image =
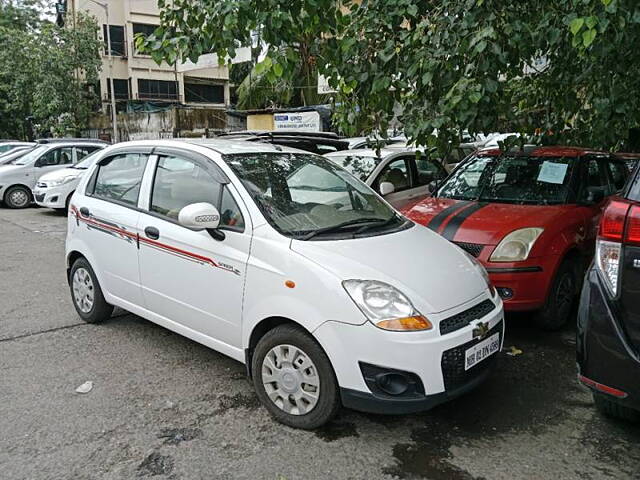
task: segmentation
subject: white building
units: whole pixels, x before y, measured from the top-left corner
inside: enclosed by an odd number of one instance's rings
[[[159,10],[155,0],[69,0],[67,11],[71,13],[78,11],[88,12],[97,18],[100,26],[99,37],[105,41],[102,53],[103,66],[100,75],[100,97],[106,111],[110,100],[110,58],[107,46],[106,21],[106,10],[100,5],[108,5],[115,98],[121,104],[128,100],[181,103],[192,106],[223,107],[229,104],[229,76],[227,67],[212,66],[208,63],[185,66],[171,66],[165,63],[159,66],[147,55],[140,54],[135,48],[134,35],[138,33],[152,33],[159,24]]]

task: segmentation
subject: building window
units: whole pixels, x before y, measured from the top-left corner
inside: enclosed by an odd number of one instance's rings
[[[132,23],[132,27],[134,39],[135,40],[136,35],[140,34],[145,38],[153,34],[158,25],[136,23]],[[139,53],[136,48],[136,53]]]
[[[114,88],[115,92],[115,100],[129,100],[130,96],[129,89],[129,81],[126,79],[113,79]],[[109,100],[111,97],[111,83],[109,79],[107,79],[107,93]]]
[[[173,81],[138,79],[138,97],[141,99],[177,100],[178,96],[177,82]]]
[[[111,55],[116,56],[126,56],[126,48],[125,41],[124,26],[113,25],[109,25],[109,29],[111,45]],[[109,51],[108,50],[108,46],[107,25],[103,25],[103,37],[105,48],[105,52]]]
[[[224,93],[224,85],[217,85],[193,83],[185,83],[185,98],[186,102],[197,103],[213,103],[222,104],[225,102]]]

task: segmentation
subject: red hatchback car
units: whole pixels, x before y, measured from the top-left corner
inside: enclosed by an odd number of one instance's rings
[[[537,311],[536,321],[543,328],[551,330],[560,328],[568,319],[582,282],[583,274],[593,255],[599,218],[606,197],[622,189],[629,174],[623,159],[607,153],[572,147],[539,147],[525,152],[504,154],[498,149],[480,150],[467,159],[433,192],[433,196],[404,208],[404,215],[438,233],[457,245],[484,265],[503,300],[506,311]]]

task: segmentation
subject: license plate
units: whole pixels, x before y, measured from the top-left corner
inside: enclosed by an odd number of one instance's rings
[[[500,334],[496,333],[487,339],[466,350],[465,355],[465,371],[469,369],[498,351],[500,344]]]

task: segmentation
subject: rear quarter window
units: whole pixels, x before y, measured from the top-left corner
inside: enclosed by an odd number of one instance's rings
[[[636,168],[635,173],[632,180],[631,179],[629,190],[627,196],[630,199],[634,201],[640,201],[640,168]]]

